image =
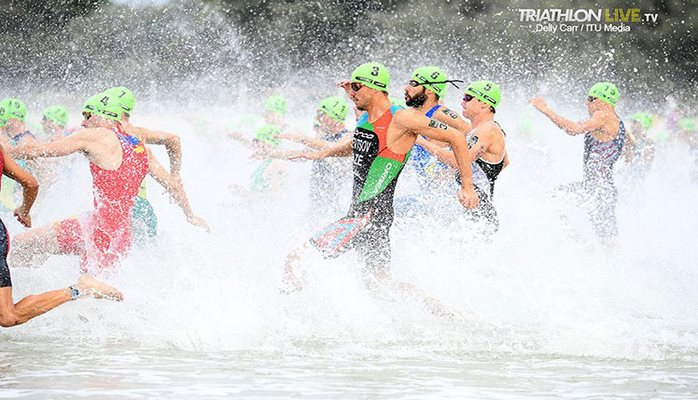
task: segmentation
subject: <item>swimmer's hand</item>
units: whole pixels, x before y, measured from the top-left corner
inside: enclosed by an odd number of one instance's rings
[[[187,222],[193,225],[198,226],[206,230],[207,233],[210,233],[210,228],[207,222],[202,218],[194,215],[189,215],[191,216],[187,216]]]
[[[463,207],[468,209],[472,209],[477,207],[479,203],[479,198],[477,194],[472,186],[465,188],[461,188],[461,191],[459,193],[459,200]]]
[[[542,112],[543,111],[548,108],[548,104],[544,101],[542,97],[538,96],[531,99],[529,101],[536,109]]]
[[[348,92],[350,91],[350,87],[351,81],[349,80],[339,80],[341,81],[337,82],[337,87],[342,88],[346,91]]]
[[[28,211],[26,211],[21,207],[14,210],[14,215],[19,222],[24,226],[28,228],[31,228],[32,224],[31,217]]]

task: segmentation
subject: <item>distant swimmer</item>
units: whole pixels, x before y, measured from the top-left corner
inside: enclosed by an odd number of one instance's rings
[[[61,106],[53,106],[46,108],[43,112],[42,121],[41,121],[44,134],[46,135],[49,141],[53,141],[58,140],[68,135],[67,126],[69,114],[66,108]]]
[[[228,136],[252,150],[252,157],[259,160],[251,176],[248,188],[240,188],[241,191],[256,193],[279,193],[284,191],[288,183],[288,176],[284,161],[277,159],[285,157],[279,152],[278,147],[281,142],[280,136],[286,128],[285,117],[287,110],[287,102],[284,97],[276,95],[267,98],[264,103],[263,114],[264,123],[256,129],[252,140],[246,138],[238,131],[229,132]]]
[[[653,122],[653,118],[651,114],[643,112],[638,112],[631,115],[631,125],[630,130],[626,132],[624,147],[622,152],[624,160],[631,168],[631,175],[636,179],[643,180],[649,171],[655,156],[655,145],[648,135],[648,131],[652,126]]]
[[[469,216],[479,221],[485,221],[488,227],[485,233],[490,234],[496,232],[499,227],[498,215],[492,201],[493,200],[495,183],[502,170],[509,165],[509,161],[506,150],[505,134],[501,127],[494,119],[495,114],[501,100],[501,91],[499,85],[492,81],[484,80],[473,82],[467,86],[461,103],[463,116],[471,122],[472,126],[466,135],[471,163],[472,181],[480,199],[479,206],[473,210],[468,210]],[[454,168],[458,166],[453,153],[428,141],[418,140],[427,149],[438,157],[442,162]],[[461,173],[456,172],[456,182],[461,183]]]
[[[623,123],[615,112],[615,107],[620,95],[618,88],[611,82],[600,82],[593,85],[588,92],[587,107],[590,119],[580,122],[575,122],[561,116],[553,111],[541,97],[532,98],[531,104],[546,116],[556,125],[572,136],[584,134],[584,152],[583,157],[584,175],[583,182],[567,186],[566,190],[579,191],[591,202],[589,212],[594,231],[599,238],[605,240],[610,240],[618,234],[616,214],[617,191],[614,181],[614,166],[622,152],[625,139],[625,128]]]
[[[7,98],[0,101],[0,132],[4,133],[0,137],[0,143],[8,148],[36,140],[35,135],[26,128],[27,107],[21,100],[14,98]],[[5,207],[11,210],[17,206],[18,188],[13,180],[3,177],[2,180],[2,188],[0,192],[0,200]],[[40,182],[44,183],[47,171],[35,162],[18,161],[19,166],[35,175]]]
[[[29,295],[14,304],[12,289],[12,282],[7,259],[10,243],[9,236],[4,224],[0,220],[0,327],[10,327],[22,324],[69,301],[82,297],[89,296],[97,298],[107,298],[115,300],[122,300],[122,294],[114,288],[87,275],[81,276],[75,284],[66,288],[51,291],[36,295]],[[23,189],[22,203],[14,212],[15,217],[24,226],[31,227],[30,211],[38,192],[39,186],[37,180],[17,165],[0,146],[0,170],[5,175],[18,182]]]
[[[313,137],[298,134],[282,133],[277,137],[302,144],[312,149],[319,150],[325,149],[334,145],[341,141],[351,141],[349,131],[345,124],[350,108],[346,100],[339,96],[331,96],[321,100],[317,107],[313,122],[315,136]],[[350,170],[350,166],[336,160],[313,160],[310,179],[310,192],[311,206],[314,211],[323,210],[333,211],[340,207],[338,194]],[[299,152],[287,152],[280,154],[284,156],[295,155]]]
[[[364,265],[364,278],[368,287],[397,290],[404,294],[417,298],[436,309],[440,307],[435,300],[427,297],[412,285],[394,281],[391,275],[391,246],[389,233],[393,222],[393,199],[397,181],[419,133],[432,139],[448,143],[453,149],[464,177],[458,196],[464,207],[475,208],[479,202],[472,184],[466,140],[460,132],[415,110],[407,110],[391,105],[387,93],[390,77],[387,67],[378,63],[365,63],[356,68],[351,75],[351,80],[339,82],[360,111],[364,111],[359,119],[351,141],[343,142],[320,151],[303,154],[298,158],[317,160],[329,157],[353,157],[354,185],[351,205],[346,216],[322,229],[299,249],[289,254],[285,265],[284,282],[287,291],[300,290],[304,285],[296,273],[303,253],[312,246],[326,258],[334,258],[354,248]]]
[[[3,138],[3,143],[7,143],[7,139],[12,146],[16,146],[24,143],[28,141],[32,141],[36,140],[35,135],[27,129],[26,124],[27,109],[25,104],[20,100],[12,98],[5,98],[0,103],[0,119],[1,129],[7,138]]]

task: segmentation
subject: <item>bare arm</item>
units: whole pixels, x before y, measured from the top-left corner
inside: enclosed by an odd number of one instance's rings
[[[421,137],[418,137],[416,143],[425,148],[428,152],[432,154],[441,162],[452,168],[457,169],[458,165],[454,154],[446,148],[433,143],[432,142]]]
[[[13,212],[18,221],[26,227],[31,227],[31,222],[30,211],[38,195],[39,185],[37,181],[33,176],[23,169],[11,158],[7,156],[3,148],[0,147],[4,163],[3,174],[19,183],[23,189],[23,200],[21,206]]]
[[[599,112],[594,113],[590,119],[582,122],[576,122],[563,117],[556,113],[544,102],[542,98],[538,97],[531,100],[531,104],[548,118],[556,125],[570,135],[574,136],[591,132],[600,129],[604,124],[604,117],[603,113]]]
[[[228,133],[228,137],[242,144],[247,147],[251,147],[254,145],[253,141],[244,137],[243,137],[241,133],[236,131],[234,131]]]
[[[480,200],[474,190],[472,179],[471,161],[468,150],[468,146],[464,136],[461,132],[441,122],[426,117],[413,110],[399,110],[394,114],[393,121],[400,127],[413,134],[417,132],[431,139],[448,143],[451,147],[456,160],[461,177],[461,191],[459,194],[459,199],[465,208],[475,208]]]
[[[331,157],[346,157],[351,156],[352,152],[352,137],[348,136],[333,146],[327,148],[323,150],[315,152],[302,153],[296,156],[289,158],[292,159],[300,159],[317,160],[326,158]]]
[[[146,144],[151,144],[164,145],[168,154],[170,165],[170,173],[175,176],[179,176],[181,171],[182,149],[180,136],[175,134],[163,131],[150,130],[148,129],[139,127],[138,130]]]
[[[301,135],[289,134],[282,134],[277,137],[288,140],[298,143],[302,144],[313,149],[320,150],[325,149],[333,145],[333,143],[320,139]]]
[[[31,160],[36,158],[53,157],[60,157],[77,152],[89,153],[91,144],[95,141],[92,140],[94,129],[83,129],[74,134],[49,143],[40,143],[37,141],[31,141],[10,149],[9,154],[11,158]]]
[[[210,230],[206,221],[201,218],[194,215],[187,197],[185,190],[179,180],[170,175],[160,163],[159,163],[150,150],[148,150],[148,173],[161,185],[165,188],[168,193],[182,209],[189,223],[202,227],[208,231]]]
[[[460,117],[453,111],[445,107],[441,107],[435,114],[433,118],[450,126],[458,130],[466,135],[472,130],[472,126],[469,121]]]

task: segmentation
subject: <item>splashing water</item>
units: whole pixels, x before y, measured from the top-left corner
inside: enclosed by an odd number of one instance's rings
[[[182,134],[185,154],[183,176],[193,207],[211,222],[211,235],[191,227],[151,180],[149,195],[160,221],[160,234],[155,244],[135,248],[118,269],[104,276],[127,295],[123,304],[88,300],[71,303],[15,329],[1,331],[0,397],[52,398],[58,396],[204,398],[227,397],[234,394],[250,397],[384,397],[559,398],[563,397],[692,398],[698,387],[698,304],[694,205],[698,187],[674,161],[686,156],[680,146],[661,146],[650,175],[639,190],[621,186],[618,213],[621,234],[613,250],[596,243],[583,210],[553,193],[557,185],[581,179],[581,139],[568,137],[536,115],[530,134],[516,131],[519,116],[531,112],[522,101],[512,101],[496,115],[506,131],[510,165],[499,178],[495,201],[502,227],[492,241],[473,240],[473,227],[459,222],[457,208],[450,208],[437,218],[397,219],[392,231],[393,273],[397,279],[413,283],[457,312],[454,319],[437,318],[416,301],[368,292],[361,281],[360,267],[351,253],[332,261],[310,260],[308,289],[290,296],[279,294],[281,271],[286,254],[338,214],[320,218],[308,200],[309,163],[288,162],[289,189],[278,195],[252,194],[234,190],[235,185],[246,186],[255,163],[247,151],[224,136],[226,126],[255,104],[240,103],[225,109],[206,107],[207,115],[175,117],[159,103],[143,104],[146,111],[136,122]],[[90,209],[90,189],[86,163],[76,163],[71,177],[57,183],[62,190],[49,190],[36,211],[36,227]],[[69,285],[78,275],[76,258],[52,257],[42,268],[12,270],[16,297]],[[290,123],[295,129],[308,131],[313,102],[299,94]],[[398,185],[396,197],[416,190],[408,169]],[[11,234],[21,231],[5,215]],[[341,195],[348,206],[349,181]]]

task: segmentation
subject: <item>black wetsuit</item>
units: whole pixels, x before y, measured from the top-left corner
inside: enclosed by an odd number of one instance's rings
[[[619,120],[619,132],[615,138],[606,142],[597,141],[589,132],[584,137],[584,179],[582,184],[585,194],[591,199],[590,210],[590,218],[596,234],[601,237],[610,237],[618,234],[616,216],[617,190],[614,183],[613,168],[615,163],[621,155],[625,138],[625,128],[623,122]]]
[[[311,243],[322,252],[325,257],[333,258],[352,248],[356,249],[367,270],[386,269],[390,267],[391,252],[389,233],[394,217],[393,200],[396,183],[409,155],[392,153],[387,147],[387,132],[394,114],[401,107],[393,106],[375,121],[369,122],[367,113],[363,114],[357,122],[352,141],[354,182],[352,201],[348,214],[343,218],[329,225],[311,237]]]
[[[505,155],[498,163],[490,163],[480,158],[472,162],[473,180],[474,188],[480,200],[477,208],[472,210],[468,210],[468,214],[478,220],[485,219],[489,224],[493,233],[497,231],[499,226],[498,214],[492,202],[494,191],[494,185],[496,180],[504,167]],[[476,133],[476,129],[472,129],[466,137],[469,149],[475,145],[479,139]],[[456,179],[458,185],[461,185],[461,175],[457,172]],[[505,136],[504,131],[501,132]]]
[[[9,267],[7,263],[7,258],[9,251],[9,236],[4,224],[0,219],[0,288],[12,286],[11,277]],[[0,173],[4,172],[4,158],[0,154]]]

